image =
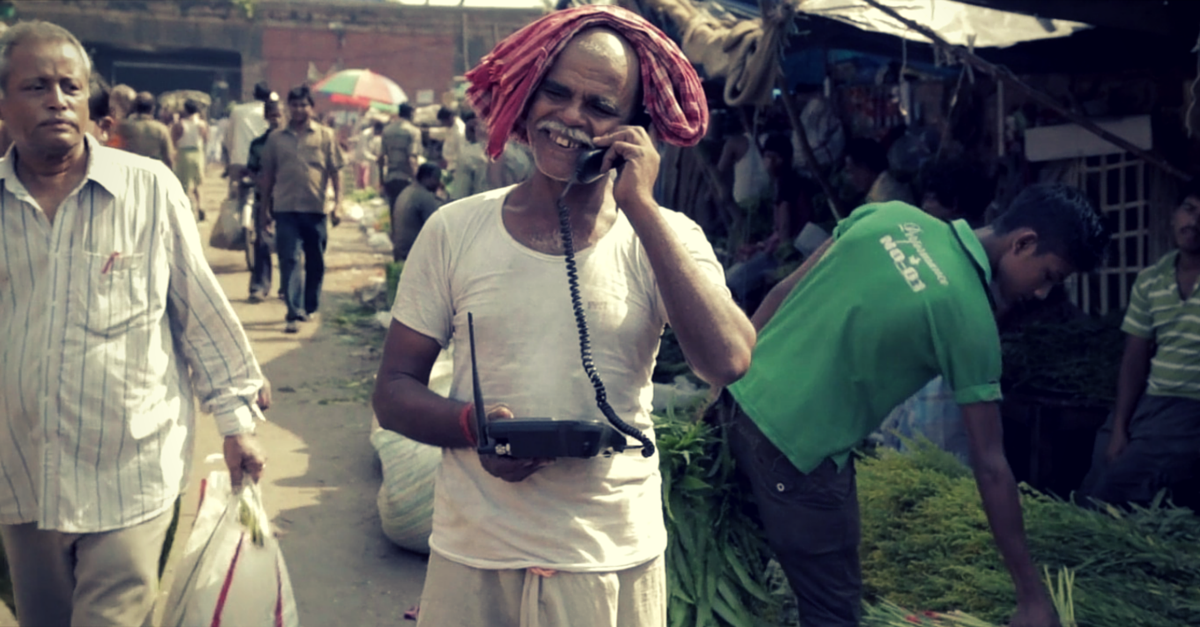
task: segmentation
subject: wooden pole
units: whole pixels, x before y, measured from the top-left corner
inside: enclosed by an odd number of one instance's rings
[[[795,103],[788,89],[786,81],[782,78],[779,82],[781,95],[789,120],[804,156],[808,168],[826,196],[835,219],[840,220],[846,216],[845,209],[842,205],[837,194],[821,170],[812,148]]]
[[[1039,91],[1021,81],[1009,69],[998,66],[983,59],[966,49],[950,44],[930,28],[902,16],[892,8],[882,4],[877,0],[862,0],[929,39],[935,44],[964,63],[981,71],[1006,84],[1039,104],[1053,110],[1080,127],[1185,181],[1191,180],[1194,176],[1173,166],[1164,159],[1137,146],[1119,136],[1108,131],[1091,121],[1061,105],[1050,96]]]

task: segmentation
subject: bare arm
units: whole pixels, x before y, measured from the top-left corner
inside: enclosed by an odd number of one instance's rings
[[[460,422],[462,414],[469,404],[445,398],[428,389],[430,373],[440,351],[439,343],[393,319],[389,330],[373,396],[373,407],[381,426],[419,442],[444,448],[475,448],[466,435]],[[509,482],[522,481],[552,461],[543,459],[515,459],[480,453],[480,464],[492,475]],[[506,407],[494,406],[487,409],[488,421],[513,417]],[[478,431],[472,418],[467,425],[474,438],[478,438]]]
[[[170,134],[163,134],[162,145],[162,153],[167,167],[172,169],[174,168],[175,156],[174,144],[169,135]]]
[[[243,329],[210,267],[192,214],[190,200],[176,181],[167,186],[166,217],[170,226],[168,245],[171,250],[167,309],[172,334],[192,372],[206,374],[194,378],[194,385],[203,410],[213,415],[219,431],[224,438],[224,455],[233,483],[238,485],[246,472],[257,481],[263,470],[265,455],[253,435],[255,423],[263,419],[258,403],[260,392],[266,384]]]
[[[625,160],[612,188],[613,197],[619,209],[626,214],[648,256],[668,318],[687,361],[697,376],[714,386],[725,386],[737,380],[748,370],[756,336],[749,321],[724,288],[705,275],[697,261],[668,223],[653,196],[653,185],[658,174],[659,156],[649,134],[644,128],[625,126],[608,135],[595,138],[596,146],[609,147],[602,171],[611,170],[618,156]]]
[[[1127,438],[1129,421],[1139,400],[1145,389],[1151,363],[1155,350],[1154,340],[1126,333],[1126,341],[1118,380],[1117,395],[1114,411],[1113,431],[1114,439],[1119,437],[1123,443]]]
[[[962,406],[962,413],[968,436],[973,470],[984,508],[997,547],[1015,585],[1019,613],[1023,612],[1053,611],[1029,552],[1025,536],[1021,506],[1016,483],[1004,453],[1001,415],[997,403],[978,403]]]
[[[459,424],[459,418],[466,404],[442,397],[428,388],[430,373],[441,349],[435,340],[416,331],[393,319],[387,335],[373,396],[374,410],[381,426],[423,443],[446,448],[464,448],[470,445]]]
[[[822,244],[797,270],[773,287],[753,315],[751,321],[756,331],[760,331],[769,321],[787,297],[811,270],[821,260],[835,241],[831,238]]]
[[[342,196],[342,184],[340,172],[339,170],[334,170],[330,178],[331,185],[334,192],[335,209],[341,204]]]
[[[755,330],[745,315],[724,290],[705,275],[698,264],[665,220],[655,203],[650,207],[626,211],[650,260],[670,322],[686,358],[696,375],[713,386],[725,386],[739,379],[748,369],[756,338]]]
[[[723,175],[727,175],[732,171],[734,164],[742,158],[746,153],[749,147],[748,140],[743,134],[729,138],[723,147],[717,166],[718,171]]]

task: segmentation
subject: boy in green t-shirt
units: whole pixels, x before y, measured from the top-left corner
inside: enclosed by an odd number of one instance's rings
[[[760,334],[749,372],[728,389],[738,404],[728,431],[741,471],[751,484],[768,539],[797,596],[803,624],[836,627],[858,625],[862,587],[858,557],[859,517],[851,450],[880,425],[890,410],[939,374],[949,383],[966,423],[975,474],[997,545],[1016,585],[1018,605],[1011,627],[1051,627],[1059,624],[1026,548],[1016,485],[1004,455],[999,408],[1001,355],[994,315],[1003,304],[1044,296],[1073,272],[1090,270],[1101,261],[1109,238],[1096,211],[1080,191],[1060,185],[1038,185],[1025,190],[992,225],[974,231],[963,221],[948,223],[901,202],[865,205],[839,224],[832,239],[770,293],[752,319]]]

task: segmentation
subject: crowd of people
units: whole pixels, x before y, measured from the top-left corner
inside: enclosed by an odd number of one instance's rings
[[[853,450],[909,398],[935,383],[960,407],[965,445],[996,545],[1017,592],[1012,627],[1055,627],[1060,623],[1025,541],[1020,500],[1004,450],[999,407],[1001,355],[997,316],[1102,263],[1110,236],[1084,193],[1063,185],[1033,185],[988,219],[987,181],[974,165],[954,159],[907,181],[891,172],[886,151],[872,140],[843,137],[841,179],[855,207],[813,251],[797,242],[825,209],[816,186],[799,177],[794,139],[780,132],[731,132],[717,165],[744,220],[729,274],[710,238],[694,220],[654,198],[662,143],[693,147],[709,134],[709,112],[699,77],[676,44],[633,12],[610,6],[587,6],[550,13],[500,43],[470,74],[466,106],[439,111],[440,149],[434,150],[405,103],[387,123],[366,122],[345,146],[334,129],[319,122],[312,92],[300,85],[280,96],[264,85],[212,128],[194,103],[164,123],[152,95],[103,86],[74,35],[45,21],[20,23],[0,36],[0,115],[13,146],[0,163],[0,418],[0,525],[22,625],[149,625],[163,540],[188,477],[197,399],[217,421],[233,481],[259,480],[266,458],[253,433],[271,397],[245,333],[205,259],[198,232],[200,179],[212,141],[222,144],[231,183],[257,195],[254,242],[263,252],[251,274],[250,301],[271,295],[271,244],[276,249],[288,333],[319,313],[328,227],[341,220],[342,170],[350,153],[356,187],[380,189],[391,211],[394,257],[404,262],[372,402],[380,426],[444,450],[436,480],[431,551],[417,625],[477,626],[661,627],[667,623],[666,533],[658,459],[631,452],[596,458],[518,458],[479,452],[478,409],[492,422],[527,415],[605,423],[593,376],[579,365],[580,326],[567,303],[566,266],[581,293],[594,365],[603,377],[611,410],[652,437],[651,376],[664,327],[670,325],[694,374],[723,393],[715,408],[766,539],[796,596],[804,625],[857,626],[863,597]],[[1172,218],[1178,249],[1139,277],[1124,328],[1129,335],[1117,411],[1098,450],[1093,493],[1115,501],[1140,499],[1168,478],[1196,467],[1197,367],[1200,189],[1190,189]],[[473,359],[455,359],[453,384],[445,397],[429,389],[430,370],[443,349],[465,347],[473,319]],[[605,150],[600,178],[581,182],[575,168],[582,149]],[[474,408],[473,362],[490,405]]]

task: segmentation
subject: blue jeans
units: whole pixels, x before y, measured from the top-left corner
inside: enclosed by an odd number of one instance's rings
[[[1092,467],[1080,490],[1083,496],[1116,505],[1131,503],[1145,505],[1151,502],[1160,490],[1167,488],[1177,504],[1195,507],[1196,486],[1200,484],[1200,401],[1182,397],[1144,395],[1140,399],[1128,426],[1128,443],[1124,451],[1111,463],[1107,461],[1106,454],[1115,418],[1112,414],[1097,435],[1094,446]]]
[[[262,221],[259,213],[262,209],[261,199],[256,196],[256,201],[254,207],[255,216],[254,266],[251,270],[250,277],[249,291],[251,294],[258,293],[265,297],[270,296],[273,269],[272,246],[275,235],[260,225]]]
[[[832,460],[827,459],[809,473],[802,473],[761,431],[726,392],[721,399],[726,416],[724,430],[744,485],[748,483],[762,530],[796,597],[802,624],[823,627],[857,627],[861,615],[863,585],[859,552],[861,525],[855,470],[852,458],[840,471]]]
[[[326,218],[325,214],[291,212],[275,213],[276,233],[276,247],[279,260],[281,286],[285,294],[288,321],[303,319],[306,315],[318,311],[320,294],[325,270],[324,255],[328,237]],[[305,259],[304,274],[302,279],[298,266],[302,246]]]
[[[745,261],[734,265],[728,272],[726,276],[727,285],[731,291],[734,300],[745,309],[752,312],[761,302],[771,287],[776,283],[774,275],[778,265],[773,253],[763,251],[755,254]]]

